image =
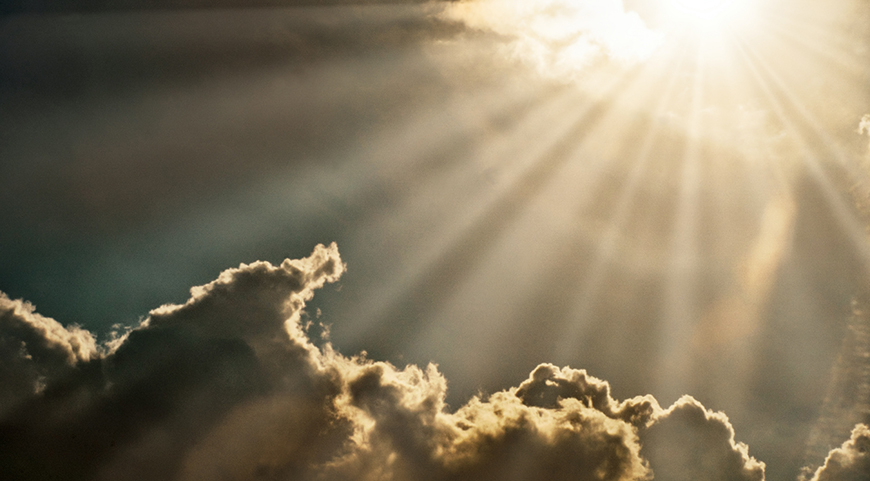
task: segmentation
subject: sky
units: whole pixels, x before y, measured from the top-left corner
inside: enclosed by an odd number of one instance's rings
[[[494,479],[855,481],[870,477],[870,4],[860,0],[467,0],[451,2],[127,0],[123,1],[15,0],[0,9],[0,441],[0,479],[128,479],[435,480]]]

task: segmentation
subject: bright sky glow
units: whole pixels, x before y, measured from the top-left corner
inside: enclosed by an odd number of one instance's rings
[[[21,466],[20,479],[337,479],[378,481],[544,479],[664,480],[796,481],[860,480],[870,469],[870,417],[870,87],[870,3],[860,0],[487,0],[294,8],[244,8],[276,0],[220,0],[239,9],[180,8],[199,0],[130,0],[123,3],[174,3],[175,10],[14,15],[0,26],[0,206],[0,311],[0,472]],[[614,474],[600,460],[629,470]]]
[[[707,35],[722,29],[737,30],[744,29],[755,22],[755,12],[756,2],[745,0],[664,0],[667,4],[668,15],[671,24],[670,28],[679,27],[693,27],[696,33]]]
[[[724,34],[753,34],[759,31],[756,12],[757,3],[746,0],[659,0],[647,8],[655,12],[650,18],[632,10],[633,4],[611,0],[479,0],[472,2],[455,2],[446,7],[444,16],[451,20],[458,20],[475,29],[493,31],[509,39],[505,46],[509,55],[534,65],[546,75],[569,80],[582,71],[586,77],[590,66],[603,57],[623,66],[639,65],[660,51],[661,47],[669,43],[681,44],[720,37]],[[718,55],[706,51],[706,63]],[[678,49],[686,46],[672,45]]]
[[[733,0],[674,0],[674,5],[679,9],[689,14],[704,18],[712,17],[720,13],[734,3]]]
[[[541,71],[554,76],[571,76],[604,56],[624,64],[633,64],[647,59],[662,43],[662,34],[647,27],[637,13],[624,10],[621,2],[605,0],[481,0],[473,2],[459,2],[451,4],[446,10],[446,18],[461,21],[474,28],[490,30],[514,39],[510,47],[513,54],[539,67]]]

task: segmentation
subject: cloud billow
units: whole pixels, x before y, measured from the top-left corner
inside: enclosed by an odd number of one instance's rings
[[[858,424],[853,429],[850,438],[839,447],[831,450],[826,459],[824,465],[817,469],[809,481],[860,481],[870,479],[870,427],[864,424]]]
[[[132,479],[455,480],[567,479],[620,481],[657,479],[764,480],[764,464],[751,457],[746,446],[735,441],[734,431],[725,414],[712,412],[688,395],[664,410],[651,395],[615,401],[608,383],[579,370],[542,363],[520,385],[483,397],[475,397],[453,412],[445,405],[447,382],[435,365],[398,367],[361,356],[348,357],[336,352],[328,342],[313,342],[300,315],[314,290],[339,279],[345,268],[335,246],[318,246],[309,258],[280,263],[257,262],[224,271],[215,282],[193,288],[186,304],[162,306],[123,337],[99,346],[88,332],[38,315],[29,304],[0,297],[0,332],[3,386],[15,386],[5,398],[0,426],[0,471],[2,479]],[[833,476],[867,461],[854,451],[867,442],[865,428],[830,456],[817,480],[857,479]]]
[[[0,414],[4,413],[8,408],[42,389],[45,384],[68,373],[77,363],[86,362],[98,355],[95,339],[89,332],[75,326],[65,327],[53,319],[38,315],[30,303],[11,299],[0,291],[0,377],[3,388],[0,392]]]

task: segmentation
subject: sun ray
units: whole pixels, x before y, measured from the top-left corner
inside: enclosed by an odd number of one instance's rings
[[[867,331],[865,307],[859,301],[845,331],[840,352],[831,371],[830,381],[820,414],[805,441],[803,463],[810,469],[819,465],[832,444],[836,444],[835,437],[842,437],[868,409],[868,382],[866,372]],[[814,125],[795,126],[792,117],[787,116],[783,103],[793,99],[787,92],[775,95],[769,82],[780,88],[784,86],[774,73],[764,69],[757,57],[746,52],[745,61],[768,100],[769,104],[794,138],[801,152],[801,162],[809,178],[816,186],[840,230],[844,232],[861,265],[865,278],[870,274],[870,250],[868,246],[866,232],[855,216],[854,209],[849,207],[827,174],[820,158],[837,157],[837,153],[823,152],[830,149],[830,144],[813,142],[803,135]],[[859,395],[853,397],[844,394],[846,390]],[[853,294],[862,298],[866,295],[865,291]]]
[[[532,200],[537,197],[556,173],[571,159],[578,148],[610,111],[611,106],[626,89],[637,82],[644,68],[623,71],[619,76],[612,78],[604,93],[599,99],[583,102],[574,120],[559,122],[559,136],[549,145],[538,144],[545,149],[527,160],[528,166],[505,191],[499,193],[479,214],[473,224],[442,248],[433,262],[413,280],[396,302],[374,316],[375,321],[367,332],[376,332],[377,326],[389,321],[398,332],[411,329],[440,307],[478,265],[487,249],[500,238]],[[370,344],[375,341],[362,332],[361,337]]]
[[[870,66],[866,65],[850,51],[845,38],[841,38],[829,29],[818,29],[814,31],[806,32],[800,31],[799,25],[792,21],[784,20],[783,22],[771,24],[769,34],[778,36],[784,44],[788,45],[795,50],[795,55],[804,55],[809,52],[817,59],[838,69],[841,75],[845,74],[850,77],[858,77],[870,75]],[[813,63],[818,66],[818,61]]]
[[[595,193],[611,188],[627,156],[635,157],[639,138],[644,136],[650,123],[661,123],[662,117],[653,116],[637,107],[658,99],[659,89],[649,89],[649,85],[663,86],[665,80],[675,81],[670,64],[657,64],[644,82],[637,82],[621,92],[620,99],[631,99],[622,106],[608,109],[601,121],[584,133],[584,139],[574,139],[579,153],[570,157],[536,197],[530,198],[522,212],[489,247],[478,267],[463,281],[469,288],[460,290],[446,311],[438,307],[438,318],[447,320],[424,330],[418,337],[415,351],[426,351],[433,344],[446,348],[461,349],[453,336],[457,330],[479,332],[492,342],[476,343],[470,358],[490,355],[502,346],[522,340],[543,347],[553,342],[566,345],[565,355],[553,360],[562,363],[575,363],[584,350],[581,342],[563,343],[567,336],[561,335],[556,340],[533,332],[561,332],[587,320],[576,318],[569,313],[578,296],[577,290],[593,261],[594,249],[600,245],[600,228],[588,220],[589,212],[579,212],[589,208],[601,215],[611,207],[593,207],[603,201]],[[596,136],[606,138],[613,151],[607,155],[595,154],[601,146],[589,145]],[[497,299],[498,309],[479,310],[489,297]],[[504,371],[496,372],[488,371],[475,376],[482,378],[504,375]],[[511,249],[529,245],[540,246],[530,253]],[[521,296],[505,298],[504,292],[527,292]],[[513,259],[509,266],[495,260],[504,258]],[[607,193],[605,204],[610,205],[612,196]],[[464,364],[464,369],[478,370]]]
[[[527,157],[541,147],[536,143],[517,146],[515,138],[528,138],[545,139],[554,129],[546,127],[551,124],[560,124],[580,113],[570,106],[577,101],[576,93],[561,88],[549,96],[537,97],[529,109],[513,119],[514,123],[503,134],[491,138],[479,145],[473,143],[458,151],[451,153],[445,160],[452,164],[451,168],[421,184],[419,188],[411,190],[414,197],[403,202],[400,212],[385,211],[379,221],[367,224],[357,235],[358,239],[382,236],[382,232],[404,231],[408,226],[418,224],[421,213],[431,210],[432,199],[439,199],[439,203],[452,202],[456,195],[445,195],[445,189],[458,184],[466,186],[468,194],[461,194],[460,200],[470,195],[468,201],[473,203],[460,210],[445,207],[444,214],[456,212],[439,220],[443,225],[438,236],[427,236],[416,240],[412,245],[399,247],[414,252],[414,256],[397,256],[396,260],[407,259],[396,267],[401,273],[392,285],[380,286],[378,295],[355,301],[358,318],[347,335],[352,343],[364,345],[361,339],[378,328],[379,323],[385,322],[384,313],[390,311],[390,304],[398,305],[407,293],[408,286],[423,283],[427,269],[444,262],[443,251],[461,237],[463,230],[471,228],[484,213],[487,205],[493,201],[489,198],[504,190],[506,181],[524,168]],[[495,163],[498,159],[489,159],[494,155],[503,155],[512,153],[501,163]],[[365,241],[352,240],[351,244],[368,245]],[[472,163],[469,156],[477,156]],[[425,282],[437,282],[437,278]],[[481,187],[482,180],[487,183]],[[476,171],[477,175],[469,176]]]
[[[866,272],[870,275],[870,245],[867,241],[865,231],[854,213],[854,207],[848,206],[826,171],[820,159],[825,158],[831,159],[853,176],[857,166],[849,162],[845,154],[813,118],[781,79],[753,54],[749,46],[744,47],[746,63],[756,78],[756,82],[763,90],[771,107],[796,142],[802,154],[800,160],[813,181],[818,185],[837,222],[849,238],[855,250],[860,256]],[[787,109],[797,111],[795,115],[786,113]],[[779,90],[779,96],[774,92],[771,84]]]
[[[866,300],[855,301],[852,307],[853,313],[848,319],[841,346],[834,364],[831,369],[830,379],[818,419],[806,441],[804,464],[809,467],[818,467],[824,460],[829,450],[848,435],[851,430],[856,424],[865,423],[870,415],[870,314],[867,310]]]
[[[407,278],[396,286],[398,290],[392,298],[383,298],[373,311],[360,313],[363,318],[357,325],[355,341],[366,347],[375,342],[369,337],[378,331],[380,325],[388,322],[411,327],[419,323],[423,317],[439,306],[459,285],[486,245],[503,226],[512,211],[517,208],[522,189],[516,192],[522,185],[523,173],[530,169],[529,164],[553,143],[566,136],[564,125],[581,120],[586,112],[571,107],[579,100],[575,93],[564,92],[541,107],[541,113],[546,117],[534,116],[520,126],[523,130],[508,138],[509,142],[485,149],[490,155],[509,155],[513,165],[503,171],[506,178],[495,184],[496,188],[483,190],[484,198],[478,198],[475,204],[462,209],[462,218],[451,220],[448,230],[430,246],[426,255],[416,255],[418,268],[406,271]],[[538,142],[517,146],[515,138],[538,138]],[[492,224],[482,220],[491,218],[497,221]],[[552,124],[560,127],[553,130]]]
[[[554,350],[554,359],[558,362],[566,362],[577,349],[577,342],[581,339],[594,304],[599,301],[600,290],[603,286],[603,278],[608,274],[609,264],[614,261],[620,247],[619,236],[629,218],[638,189],[645,180],[645,174],[649,165],[653,145],[663,126],[658,120],[666,117],[677,83],[677,76],[660,72],[657,82],[665,85],[663,91],[656,88],[647,89],[650,94],[655,93],[658,98],[653,109],[648,113],[638,114],[644,117],[638,124],[651,122],[638,141],[632,139],[638,130],[631,125],[625,128],[628,137],[623,143],[630,151],[636,149],[634,153],[624,152],[618,157],[630,159],[631,167],[619,193],[605,230],[593,243],[594,252],[592,264],[584,268],[584,277],[579,284],[579,291],[571,302],[570,313],[565,316],[565,324],[562,329],[564,334],[560,339]],[[687,49],[683,48],[678,53],[672,64],[668,64],[668,72],[679,71],[684,63]]]
[[[216,442],[264,409],[267,423],[298,397],[333,421],[336,408],[360,418],[353,438],[300,434],[292,443],[323,442],[284,464],[259,462],[254,452],[276,432],[243,445],[245,469],[281,475],[316,458],[375,464],[375,475],[453,477],[459,471],[440,471],[441,451],[430,453],[432,419],[458,419],[497,397],[532,417],[579,409],[582,417],[619,429],[634,463],[662,475],[640,421],[632,426],[582,399],[554,399],[545,408],[508,390],[487,400],[484,394],[516,385],[538,362],[551,361],[613,380],[618,399],[651,392],[666,405],[686,392],[733,416],[736,431],[725,454],[747,456],[733,441],[746,439],[784,472],[799,455],[805,435],[824,393],[829,356],[836,354],[837,307],[870,278],[867,218],[858,218],[847,188],[870,162],[866,138],[853,133],[867,96],[867,23],[845,16],[863,0],[812,5],[812,0],[581,0],[470,0],[409,6],[380,5],[133,13],[11,18],[0,22],[0,62],[14,67],[0,76],[0,156],[13,155],[14,170],[0,166],[11,207],[0,214],[9,231],[0,237],[0,272],[38,287],[38,277],[65,262],[42,289],[70,278],[121,278],[131,286],[156,286],[170,267],[201,273],[220,263],[295,257],[301,246],[336,240],[328,265],[350,268],[336,289],[319,292],[299,319],[328,323],[321,344],[290,331],[294,348],[316,342],[302,371],[327,372],[311,385],[340,387],[324,400],[278,386],[265,408],[248,382],[209,419],[168,430],[180,419],[173,408],[121,441],[109,467],[120,470],[151,447],[151,431],[180,441],[175,464],[203,463],[236,445],[187,445],[189,430]],[[828,435],[870,413],[870,314],[850,321],[819,420],[806,445],[817,458],[838,441]],[[193,319],[207,345],[236,346],[226,359],[181,383],[180,406],[227,384],[208,374],[274,362],[259,356],[260,339],[228,339],[220,332],[260,321],[244,304],[271,294],[254,288],[239,308],[223,303],[220,288],[179,310],[226,308],[215,324]],[[510,422],[488,460],[514,456],[520,469],[550,455],[550,439],[512,438]],[[176,339],[174,325],[133,333],[132,357],[153,332]],[[379,360],[400,364],[439,363],[451,388],[436,370],[397,369]],[[123,356],[102,358],[124,391]],[[711,422],[709,413],[685,400],[673,410],[653,412],[655,423],[688,406]],[[482,16],[447,19],[445,12],[486,5]],[[461,413],[442,405],[475,393],[484,393]],[[281,302],[269,303],[267,321],[281,332]],[[666,2],[680,13],[648,28]],[[47,44],[16,44],[21,26]],[[438,433],[478,434],[451,420]],[[153,322],[184,324],[163,306]],[[716,413],[711,421],[727,436],[731,425]],[[544,367],[523,384],[554,388],[539,377]],[[373,362],[337,356],[366,350]],[[199,352],[184,328],[176,341]],[[754,5],[755,14],[734,15],[737,4]],[[152,215],[144,222],[121,219],[138,211]],[[89,472],[102,472],[102,460],[86,460]],[[846,409],[836,403],[854,393],[856,404]],[[95,303],[110,297],[63,295]],[[292,377],[295,365],[269,379]],[[514,441],[531,453],[515,457]],[[482,429],[490,420],[465,418]],[[245,282],[270,285],[258,275]]]
[[[657,379],[658,394],[666,399],[676,399],[687,390],[689,362],[688,356],[693,320],[697,311],[697,292],[695,288],[699,258],[698,243],[699,213],[698,208],[701,185],[700,142],[704,127],[702,115],[705,91],[704,48],[700,44],[694,52],[691,89],[688,108],[689,112],[678,182],[678,189],[669,250],[669,261],[667,267],[662,331],[659,337],[659,372],[668,374]]]
[[[773,154],[768,136],[774,135],[768,128],[765,113],[753,105],[750,86],[735,50],[730,48],[727,56],[722,57],[719,71],[724,72],[724,88],[718,91],[721,105],[736,106],[724,122],[735,128],[720,138],[709,139],[706,144],[708,149],[719,149],[704,158],[710,169],[707,192],[711,199],[713,212],[705,212],[705,218],[713,220],[713,228],[704,246],[731,268],[716,298],[701,314],[698,328],[694,334],[693,347],[697,359],[717,359],[705,365],[704,369],[727,370],[729,376],[747,380],[756,361],[757,352],[751,348],[759,329],[763,310],[776,278],[778,268],[790,241],[789,235],[794,215],[794,206],[778,160]],[[749,395],[746,382],[731,386],[706,385],[711,394],[733,406],[745,406]]]

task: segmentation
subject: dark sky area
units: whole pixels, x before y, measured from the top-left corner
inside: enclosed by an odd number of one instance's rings
[[[459,3],[140,0],[126,2],[13,0],[0,7],[0,289],[0,438],[1,479],[227,479],[682,479],[855,480],[870,474],[870,418],[870,243],[870,119],[870,18],[870,4],[856,0],[824,2],[768,0],[725,26],[674,14],[663,2],[538,0],[527,10],[503,0],[474,0]]]
[[[259,0],[99,0],[7,0],[0,9],[0,13],[9,15],[14,14],[89,13],[96,13],[110,11],[121,12],[157,10],[193,10],[216,9],[235,9],[332,6],[339,5],[373,5],[384,4],[393,5],[426,3],[419,0]]]

